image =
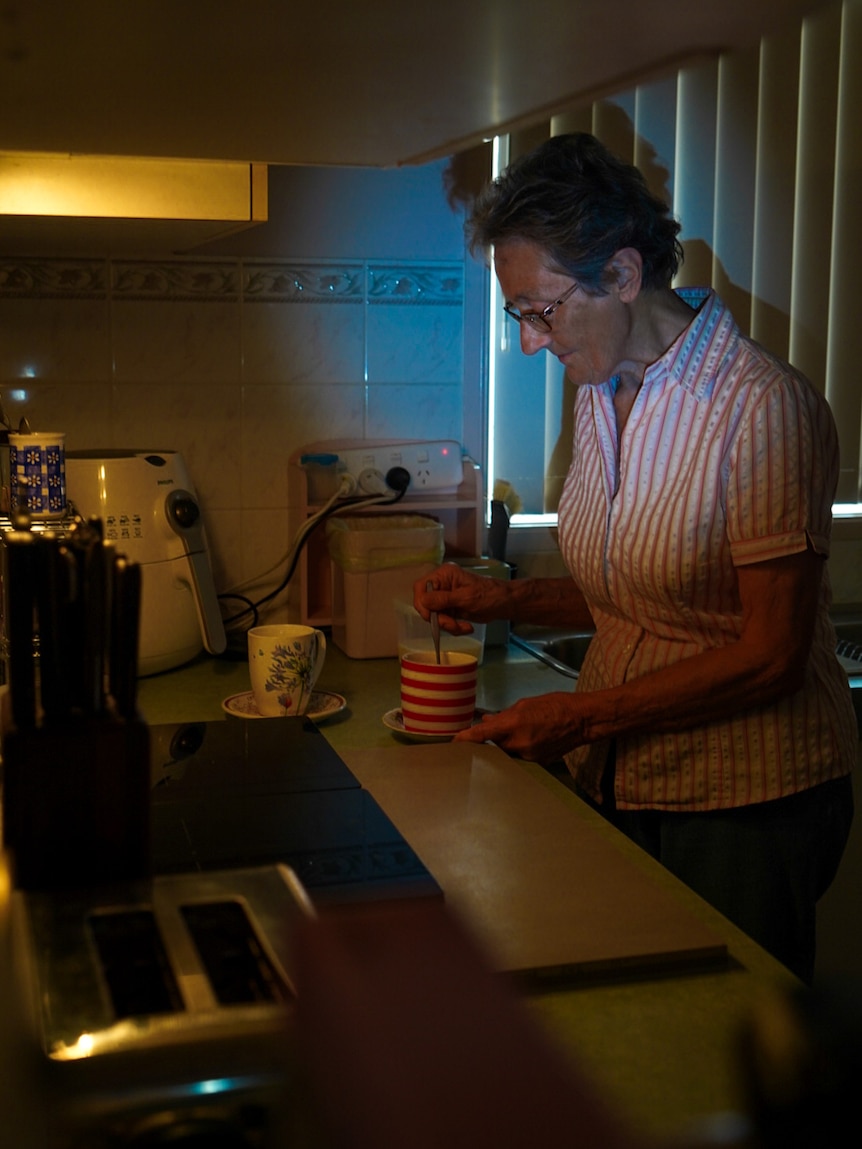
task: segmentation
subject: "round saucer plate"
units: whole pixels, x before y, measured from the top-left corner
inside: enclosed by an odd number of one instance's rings
[[[453,734],[440,734],[413,732],[404,728],[402,711],[400,707],[391,710],[384,714],[382,718],[383,723],[387,728],[409,740],[419,742],[448,742],[453,738]],[[474,725],[485,715],[493,712],[482,708],[477,708],[474,714]]]
[[[345,708],[346,700],[341,694],[323,691],[313,691],[309,706],[304,716],[318,722],[333,716]],[[226,698],[221,704],[226,713],[243,718],[258,719],[268,717],[258,712],[252,691],[245,691]]]

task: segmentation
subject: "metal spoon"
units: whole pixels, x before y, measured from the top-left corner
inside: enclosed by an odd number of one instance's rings
[[[439,666],[441,662],[440,647],[440,631],[438,614],[435,610],[430,613],[430,624],[436,659],[436,662]],[[432,581],[426,582],[426,591],[432,591],[435,589]]]

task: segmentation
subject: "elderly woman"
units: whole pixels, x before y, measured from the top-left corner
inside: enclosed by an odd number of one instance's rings
[[[546,350],[557,357],[576,386],[572,461],[559,506],[559,543],[571,578],[489,581],[447,564],[416,586],[415,605],[424,616],[437,609],[447,630],[466,633],[472,621],[497,619],[596,628],[576,689],[523,700],[457,736],[461,741],[492,741],[512,755],[547,763],[565,758],[580,793],[622,830],[805,979],[813,976],[816,901],[834,877],[852,821],[851,771],[857,752],[857,730],[846,677],[836,658],[826,563],[838,469],[837,439],[827,403],[805,378],[743,335],[721,300],[711,291],[695,311],[669,286],[680,262],[679,227],[636,169],[622,162],[586,133],[554,137],[510,166],[478,199],[469,224],[473,250],[492,250],[495,271],[525,354]]]

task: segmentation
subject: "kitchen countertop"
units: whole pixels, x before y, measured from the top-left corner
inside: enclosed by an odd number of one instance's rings
[[[794,989],[796,980],[764,951],[608,825],[547,771],[530,763],[516,763],[570,815],[574,834],[580,825],[607,839],[618,853],[727,945],[728,963],[722,967],[693,968],[665,976],[630,975],[557,983],[522,991],[527,1004],[551,1035],[643,1131],[659,1135],[698,1134],[744,1108],[744,1086],[737,1074],[739,1029],[764,997]],[[397,659],[352,660],[331,643],[317,689],[343,694],[347,707],[320,725],[324,735],[395,821],[416,817],[409,806],[415,786],[414,764],[426,766],[434,746],[416,747],[384,726],[381,716],[399,704]],[[139,705],[148,723],[227,720],[221,700],[249,688],[247,663],[202,656],[187,666],[140,682]],[[497,709],[523,697],[561,688],[565,679],[515,647],[487,647],[481,669],[477,705]],[[429,869],[444,868],[444,858],[435,858],[431,835],[424,860]]]
[[[400,739],[383,724],[383,715],[399,705],[399,678],[397,658],[357,660],[347,657],[330,639],[325,664],[315,689],[340,694],[347,700],[345,710],[327,719],[320,727],[337,752],[352,748],[390,747]],[[226,718],[221,702],[232,695],[250,689],[247,661],[203,656],[174,671],[139,680],[139,708],[149,723],[211,721]],[[524,652],[512,647],[486,647],[479,677],[477,706],[488,709],[501,709],[521,697],[558,689],[565,680]]]

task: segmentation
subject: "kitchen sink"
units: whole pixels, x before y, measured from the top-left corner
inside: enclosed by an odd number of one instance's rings
[[[542,627],[521,628],[510,634],[510,642],[533,656],[566,677],[577,678],[592,636],[592,632],[572,632],[560,631]]]

